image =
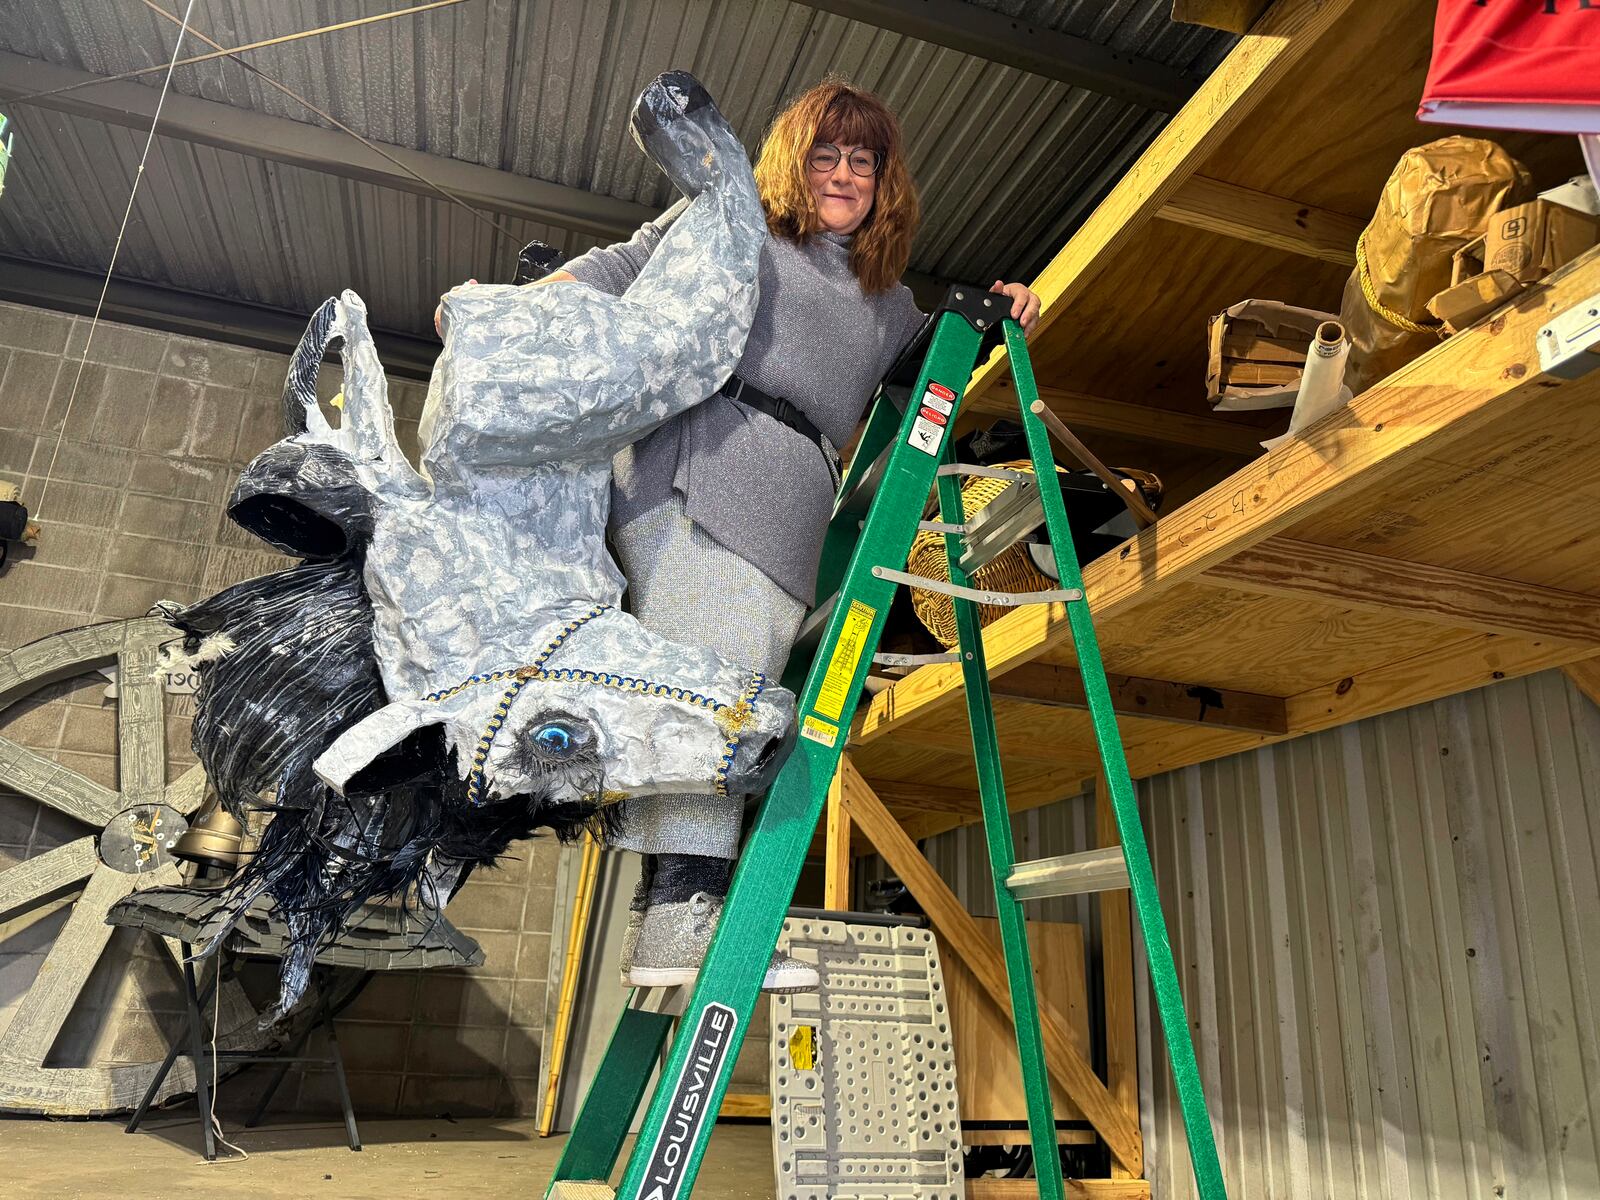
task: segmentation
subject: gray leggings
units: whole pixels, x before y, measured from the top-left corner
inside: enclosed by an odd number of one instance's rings
[[[732,662],[776,677],[782,673],[806,607],[752,564],[723,546],[686,517],[681,496],[673,497],[612,532],[613,547],[628,582],[632,612],[649,631],[679,642],[709,649]],[[738,856],[745,798],[696,793],[643,797],[627,802],[625,827],[609,844],[644,854],[684,854],[733,859]]]

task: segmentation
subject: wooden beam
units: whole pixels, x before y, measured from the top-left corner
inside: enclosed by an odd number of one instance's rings
[[[1532,301],[1510,309],[1494,322],[1473,327],[1424,354],[1366,392],[1135,536],[1118,552],[1102,556],[1084,571],[1086,597],[1097,624],[1104,626],[1150,600],[1330,507],[1344,495],[1378,485],[1425,458],[1496,424],[1515,420],[1521,409],[1537,401],[1593,410],[1600,392],[1600,376],[1564,382],[1540,373],[1535,350],[1537,333],[1551,312],[1567,309],[1600,289],[1600,255],[1590,254],[1555,273]],[[957,663],[920,668],[875,698],[853,729],[857,742],[868,742],[929,713],[960,703],[962,673]],[[1064,605],[1037,605],[1019,609],[984,629],[990,677],[997,677],[1071,639]]]
[[[1194,24],[1240,34],[1248,32],[1255,22],[1267,8],[1272,0],[1172,0],[1172,21]]]
[[[1061,420],[1073,428],[1141,440],[1210,450],[1243,457],[1255,457],[1264,453],[1260,442],[1266,430],[1218,418],[1170,411],[1136,403],[1108,399],[1051,387],[1039,387],[1039,396]],[[1009,377],[997,384],[997,394],[1010,412],[1015,412],[1015,394]]]
[[[341,131],[171,92],[162,105],[159,135],[436,198],[438,192]],[[612,238],[627,236],[658,211],[634,202],[405,147],[384,144],[383,150],[479,209]],[[160,89],[127,80],[98,82],[91,88],[33,99],[28,105],[145,131],[151,126]],[[94,74],[0,51],[0,100],[98,79]]]
[[[743,1092],[725,1092],[718,1118],[771,1119],[771,1099],[769,1093]]]
[[[836,770],[829,787],[826,812],[826,842],[824,866],[824,907],[836,911],[847,911],[851,909],[852,823],[843,801],[841,772]]]
[[[1564,675],[1591,701],[1600,707],[1600,660],[1590,659],[1582,662],[1569,664],[1562,668]]]
[[[1134,1121],[1138,1122],[1137,1039],[1135,1016],[1131,907],[1128,889],[1101,892],[1100,900],[1103,1003],[1106,1050],[1106,1079],[1108,1090]],[[1109,787],[1103,772],[1097,774],[1094,784],[1097,845],[1120,848],[1120,839],[1110,801]],[[1114,1176],[1124,1168],[1116,1167]]]
[[[1430,650],[1323,685],[1287,699],[1286,710],[1293,736],[1315,732],[1545,670],[1594,659],[1600,650],[1567,642],[1548,642],[1475,633],[1464,638],[1447,640]],[[1131,774],[1143,778],[1267,745],[1283,737],[1163,726],[1155,736],[1127,739],[1126,750]]]
[[[1270,733],[1287,732],[1282,698],[1163,680],[1108,674],[1114,711],[1123,716]],[[993,698],[1028,702],[1053,707],[1083,710],[1089,708],[1080,673],[1076,668],[1037,662],[1022,663],[991,682]]]
[[[1009,763],[1049,764],[1062,769],[1067,774],[1077,778],[1094,769],[1098,754],[1090,737],[1082,741],[1037,736],[1039,722],[1028,718],[1042,715],[1051,725],[1061,706],[1039,704],[1037,713],[1027,711],[1028,701],[1010,699],[1003,710],[996,711],[1001,759]],[[914,723],[898,729],[896,735],[901,744],[950,755],[954,767],[969,770],[973,761],[970,744],[959,730],[952,730],[940,723],[939,727],[922,727]],[[896,805],[902,815],[915,806]],[[962,811],[968,816],[981,810],[975,807]],[[1008,797],[1015,804],[1015,795],[1008,788]]]
[[[1416,562],[1394,559],[1341,548],[1273,537],[1241,551],[1207,569],[1202,581],[1259,594],[1308,598],[1349,607],[1384,611],[1454,628],[1600,644],[1600,598]]]
[[[982,804],[977,790],[884,779],[872,779],[869,784],[884,803],[893,808],[944,813],[968,814],[980,811]]]
[[[800,0],[808,6],[903,35],[1162,112],[1175,112],[1195,91],[1200,78],[1163,63],[1116,51],[1110,46],[957,0]]]
[[[1007,1016],[1013,1015],[1003,955],[989,942],[961,902],[915,846],[849,760],[841,759],[842,799],[851,816],[924,909],[940,936],[956,951],[978,982]],[[1040,997],[1040,1018],[1049,1073],[1060,1085],[1109,1146],[1114,1157],[1136,1175],[1142,1174],[1142,1149],[1138,1126],[1112,1097],[1074,1044],[1065,1022],[1046,1000]]]
[[[1035,342],[1081,298],[1087,286],[1129,246],[1181,187],[1330,30],[1335,29],[1355,0],[1279,0],[1248,37],[1240,42],[1168,124],[1031,285],[1043,302],[1039,319],[1031,338]],[[1003,348],[977,370],[967,391],[967,404],[991,411],[1006,411],[986,395],[1007,369]]]
[[[1156,214],[1162,220],[1347,267],[1355,266],[1355,244],[1366,223],[1350,216],[1197,174],[1189,178]]]
[[[1492,634],[1475,634],[1420,654],[1315,688],[1287,700],[1291,728],[1299,732],[1313,732],[1414,705],[1600,655],[1600,646],[1577,651],[1570,643],[1501,638]]]

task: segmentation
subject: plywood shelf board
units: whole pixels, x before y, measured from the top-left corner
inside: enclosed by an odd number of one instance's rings
[[[1497,325],[1469,330],[1421,357],[1274,452],[1246,465],[1223,483],[1132,539],[1122,551],[1101,557],[1084,574],[1089,602],[1110,642],[1127,614],[1256,542],[1297,529],[1350,496],[1406,478],[1422,462],[1491,429],[1523,426],[1559,401],[1567,410],[1593,410],[1600,399],[1600,377],[1563,383],[1539,374],[1533,339],[1546,316],[1600,289],[1600,255],[1592,254],[1559,271],[1535,302],[1509,311]],[[874,699],[870,713],[858,724],[857,737],[868,741],[904,724],[929,705],[944,707],[959,700],[959,670],[938,667],[921,669]],[[1005,616],[985,633],[992,674],[1066,642],[1064,614],[1057,606],[1036,606]]]
[[[1549,402],[1492,425],[1439,453],[1425,456],[1409,471],[1380,490],[1356,496],[1294,528],[1290,536],[1541,586],[1600,595],[1600,558],[1591,550],[1600,534],[1600,475],[1590,466],[1600,461],[1600,409],[1590,388],[1552,390]],[[1538,305],[1542,290],[1526,302]]]
[[[944,980],[954,1042],[962,1120],[989,1121],[1025,1121],[1027,1116],[1016,1049],[1014,1025],[988,997],[961,958],[947,945],[941,945]],[[1091,1057],[1083,929],[1075,924],[1029,920],[1027,928],[1038,995],[1047,998],[1059,1012],[1078,1052],[1087,1059]],[[1051,1080],[1052,1107],[1056,1121],[1081,1120],[1083,1116],[1059,1081]],[[1002,949],[997,920],[980,917],[974,921],[996,951]],[[1027,1132],[1010,1133],[1011,1144],[1026,1144]]]
[[[1097,625],[1107,669],[1125,674],[1178,679],[1214,687],[1283,697],[1327,681],[1331,671],[1345,674],[1436,643],[1440,635],[1437,625],[1356,608],[1333,600],[1268,596],[1226,587],[1206,576],[1176,587],[1121,619]],[[1044,662],[1075,662],[1069,641],[1040,656]]]
[[[1244,298],[1290,299],[1306,307],[1336,310],[1349,268],[1163,221],[1151,221],[1105,279],[1086,287],[1071,307],[1071,320],[1030,340],[1030,355],[1038,380],[1045,388],[1127,399],[1159,411],[1174,410],[1201,417],[1212,416],[1205,397],[1208,317]],[[992,386],[982,401],[991,407],[1009,402],[1009,393]],[[1232,421],[1232,414],[1215,414],[1217,421]]]
[[[1385,5],[1279,0],[1037,279],[1046,310],[1030,345],[1041,384],[1063,409],[1103,396],[1215,435],[1169,467],[1176,497],[1156,527],[1088,567],[1084,577],[1109,671],[1283,697],[1286,735],[1121,719],[1132,773],[1141,777],[1537,670],[1589,660],[1600,595],[1600,471],[1600,377],[1561,384],[1539,377],[1532,338],[1547,315],[1600,290],[1600,256],[1579,260],[1485,325],[1437,347],[1292,443],[1228,473],[1221,440],[1247,454],[1255,426],[1273,432],[1285,414],[1215,416],[1201,398],[1205,319],[1229,303],[1254,295],[1335,309],[1349,272],[1337,245],[1369,212],[1400,153],[1449,131],[1415,123],[1412,104],[1426,67],[1433,6],[1421,0]],[[971,765],[956,669],[920,670],[877,698],[855,728],[855,759],[867,776],[899,791],[893,806],[923,829],[961,818],[961,801],[920,810],[914,790],[926,782],[971,791]],[[1051,782],[1093,770],[1096,757],[1085,712],[1003,699],[996,708],[1002,739],[1015,752],[1007,796],[1017,809],[1044,802]],[[1050,606],[1011,613],[985,634],[992,674],[1032,660],[1073,664],[1063,609]],[[1493,134],[1547,186],[1581,169],[1571,140]],[[1245,195],[1288,242],[1262,247],[1249,229],[1230,228],[1216,197]],[[969,394],[980,409],[1013,406],[1002,360],[981,366]],[[1330,220],[1300,243],[1287,202],[1326,212]],[[1320,547],[1327,564],[1295,558],[1295,542]],[[1140,415],[1117,407],[1112,424]]]
[[[1069,310],[1076,318],[1085,306],[1079,303],[1090,285],[1127,254],[1135,251],[1156,215],[1213,153],[1292,75],[1330,30],[1340,29],[1355,6],[1352,0],[1280,0],[1215,70],[1180,113],[1176,114],[1035,282],[1034,287],[1045,303],[1035,337],[1042,349],[1052,344],[1046,334]],[[998,354],[978,370],[972,391],[978,401],[1005,371],[1003,355]],[[1111,287],[1136,277],[1119,272]],[[1076,386],[1047,376],[1045,381],[1062,386]],[[1297,195],[1281,189],[1260,188],[1281,195]],[[1342,205],[1324,205],[1343,212]]]
[[[1315,52],[1315,72],[1274,90],[1271,98],[1209,153],[1199,173],[1366,220],[1389,173],[1403,150],[1455,132],[1494,139],[1526,163],[1544,187],[1582,170],[1575,139],[1542,137],[1507,131],[1461,130],[1416,121],[1415,113],[1430,56],[1435,5],[1429,0],[1390,0],[1382,4],[1361,5]]]

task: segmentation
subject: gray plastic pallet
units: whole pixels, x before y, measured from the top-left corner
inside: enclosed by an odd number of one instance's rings
[[[779,1200],[820,1200],[846,1196],[861,1200],[963,1200],[964,1188],[953,1044],[937,949],[932,932],[916,928],[789,918],[780,945],[797,958],[818,964],[822,985],[817,993],[773,997],[771,1048],[774,1146]]]

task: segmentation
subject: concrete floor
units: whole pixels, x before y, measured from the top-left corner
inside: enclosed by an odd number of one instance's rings
[[[335,1200],[418,1196],[436,1200],[513,1196],[535,1200],[542,1195],[565,1139],[536,1137],[532,1120],[370,1120],[360,1124],[365,1150],[355,1154],[344,1145],[342,1124],[267,1124],[255,1130],[229,1131],[229,1138],[249,1154],[248,1160],[231,1155],[208,1165],[201,1155],[196,1118],[182,1113],[153,1116],[132,1136],[113,1121],[47,1121],[0,1118],[0,1194],[11,1200],[91,1198],[121,1200],[167,1200],[184,1195]],[[767,1124],[722,1124],[716,1128],[694,1195],[695,1200],[773,1200],[771,1129]]]

